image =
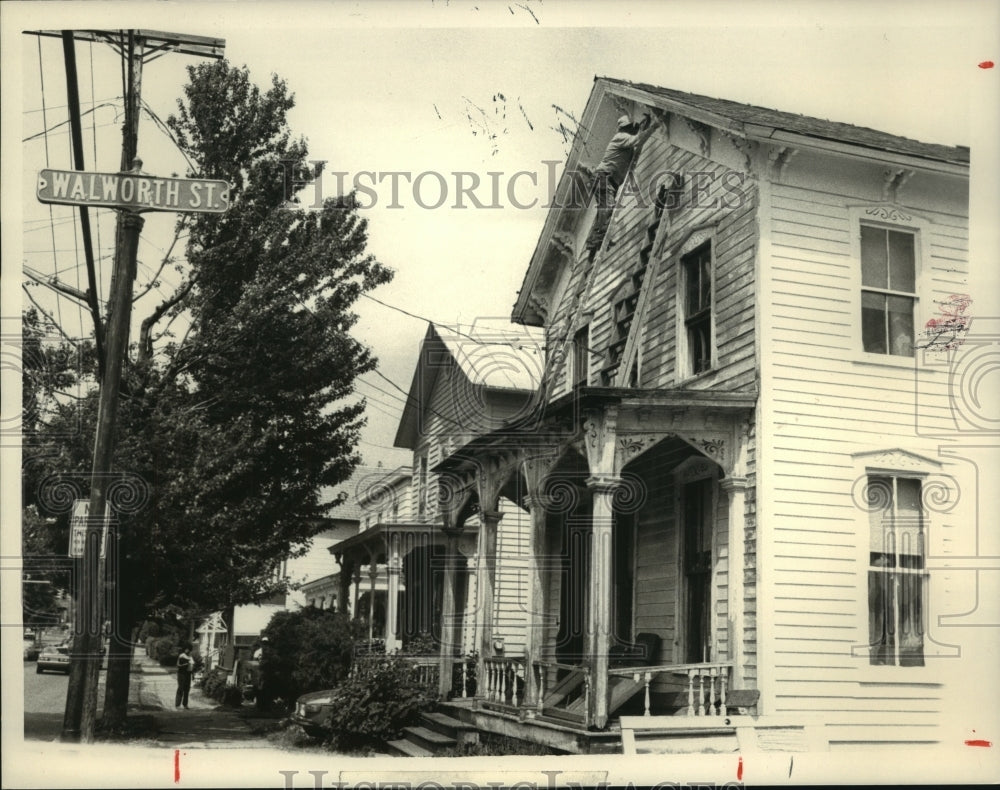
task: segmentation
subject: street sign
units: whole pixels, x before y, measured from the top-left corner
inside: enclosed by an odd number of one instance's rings
[[[89,500],[75,500],[70,521],[70,534],[69,557],[78,558],[83,558],[87,534],[89,518]],[[102,532],[100,555],[102,559],[106,557],[106,544],[108,528],[110,517],[110,507],[106,504],[104,522]]]
[[[224,213],[229,208],[230,186],[225,180],[161,178],[139,173],[99,173],[71,170],[42,169],[39,173],[36,195],[40,202],[64,205],[101,206],[130,210],[134,212],[159,211],[209,213]]]

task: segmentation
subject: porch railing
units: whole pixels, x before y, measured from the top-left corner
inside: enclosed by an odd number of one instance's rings
[[[525,660],[521,657],[488,657],[483,660],[484,681],[482,698],[489,702],[520,709],[524,702],[524,694],[526,677],[525,670]]]
[[[404,661],[411,666],[415,679],[418,683],[436,691],[438,687],[439,667],[439,659],[435,656],[422,657],[400,656],[388,655],[384,654],[364,654],[355,656],[349,672],[349,676],[355,678],[363,677],[378,667],[392,661]]]
[[[635,682],[644,684],[644,716],[652,716],[650,687],[655,678],[662,675],[678,676],[686,679],[686,708],[682,703],[686,716],[724,716],[726,712],[726,698],[730,685],[730,676],[733,663],[723,662],[670,665],[613,669],[609,670],[609,676],[632,677]],[[685,699],[683,690],[680,699]]]
[[[554,707],[568,709],[573,706],[582,712],[585,721],[589,714],[590,704],[591,682],[590,667],[585,665],[574,665],[548,661],[534,661],[532,667],[536,681],[536,698],[533,703],[539,714],[543,713],[547,698],[565,688],[566,693],[551,700]]]
[[[452,690],[453,698],[466,699],[474,696],[477,687],[476,680],[476,656],[462,656],[453,658],[452,668],[453,675]]]

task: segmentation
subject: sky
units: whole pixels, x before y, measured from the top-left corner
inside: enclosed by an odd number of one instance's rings
[[[141,27],[225,38],[227,57],[263,87],[278,73],[297,97],[289,125],[309,141],[311,158],[326,162],[322,195],[336,193],[335,171],[370,185],[379,174],[406,171],[419,190],[398,175],[398,200],[392,200],[390,175],[375,187],[369,218],[370,252],[397,272],[392,283],[359,302],[356,334],[379,357],[381,375],[366,374],[358,386],[371,406],[360,450],[368,463],[408,463],[408,454],[392,447],[402,403],[428,319],[450,326],[506,324],[543,222],[553,174],[569,151],[559,127],[582,113],[595,76],[610,76],[870,127],[930,142],[979,146],[996,127],[996,73],[976,65],[997,56],[998,13],[990,3],[803,3],[727,2],[674,3],[426,2],[404,3],[65,3],[38,4],[4,3],[4,80],[5,141],[22,154],[18,169],[6,169],[5,228],[23,227],[23,233],[5,233],[4,263],[20,258],[28,270],[76,285],[85,270],[73,208],[43,206],[34,199],[35,178],[41,167],[71,168],[65,109],[65,77],[60,39],[17,34],[26,29]],[[121,61],[107,45],[77,44],[81,99],[84,116],[87,169],[116,171],[120,160]],[[161,120],[174,110],[193,57],[170,54],[146,65],[142,97]],[[184,175],[185,163],[156,121],[144,115],[138,147],[147,173]],[[150,283],[171,241],[174,214],[148,215],[140,244],[139,293]],[[27,289],[75,338],[85,331],[80,308],[39,285]],[[490,172],[500,173],[501,208],[459,207],[455,178],[482,181],[473,194],[491,205]],[[135,306],[136,322],[162,300],[181,276],[168,266]],[[113,211],[99,211],[97,225],[103,289],[112,260]],[[4,266],[4,316],[16,316],[25,297],[14,267]],[[514,197],[523,209],[509,201],[505,185],[521,170]],[[21,201],[11,200],[10,173],[21,186]]]

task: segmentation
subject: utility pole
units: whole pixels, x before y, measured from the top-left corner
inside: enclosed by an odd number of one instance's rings
[[[97,698],[104,618],[104,564],[101,551],[114,451],[114,436],[122,372],[128,345],[138,242],[144,221],[139,212],[160,210],[177,211],[191,210],[220,212],[228,208],[228,184],[213,182],[224,196],[216,206],[197,208],[178,199],[172,205],[133,202],[136,194],[142,195],[141,182],[150,180],[141,171],[141,161],[136,157],[141,99],[142,64],[169,51],[221,59],[225,44],[224,40],[145,30],[123,31],[38,31],[38,35],[59,36],[65,45],[73,40],[105,41],[115,47],[127,61],[128,70],[121,168],[117,201],[118,214],[115,257],[108,308],[104,373],[101,381],[86,537],[80,568],[81,583],[77,593],[74,643],[61,740],[93,742],[97,716]],[[75,199],[59,193],[53,171],[43,171],[39,179],[38,196],[41,201],[78,205],[88,204],[89,198]]]

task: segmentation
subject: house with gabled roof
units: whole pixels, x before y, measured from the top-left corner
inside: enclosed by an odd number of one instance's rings
[[[542,355],[527,333],[516,328],[454,330],[430,324],[419,348],[418,359],[398,427],[395,446],[413,451],[412,467],[367,477],[353,497],[361,510],[361,531],[329,548],[341,566],[342,601],[347,604],[350,580],[363,595],[370,581],[372,636],[384,639],[387,652],[413,644],[449,644],[449,653],[461,658],[476,652],[476,610],[483,607],[492,611],[490,639],[493,649],[508,655],[523,655],[522,608],[524,531],[528,519],[510,500],[498,501],[493,511],[478,512],[465,485],[434,470],[454,449],[525,411],[534,398]],[[477,582],[487,575],[479,545],[485,528],[502,549],[492,570],[490,587]],[[442,694],[469,695],[471,688],[450,665],[439,677]],[[458,502],[463,522],[456,530],[445,519]],[[363,615],[367,609],[363,600],[352,609]],[[452,598],[445,603],[446,589]]]
[[[565,751],[711,751],[927,747],[941,742],[940,723],[950,703],[948,676],[957,666],[956,628],[974,607],[949,556],[975,555],[975,471],[951,450],[975,424],[975,403],[955,392],[955,360],[976,347],[970,311],[968,237],[969,151],[845,124],[610,78],[597,78],[513,310],[512,321],[544,332],[545,358],[532,406],[427,462],[443,488],[471,492],[471,499],[443,495],[445,531],[459,532],[470,508],[488,514],[502,494],[527,514],[523,657],[499,654],[488,637],[495,620],[487,607],[477,609],[480,677],[474,700],[450,702],[453,715],[484,730],[540,741]],[[598,246],[591,244],[596,213],[589,190],[609,142],[624,123],[647,117],[655,127],[633,158]],[[491,585],[502,554],[491,530],[479,529],[481,584]],[[446,639],[440,665],[448,672],[458,654]],[[455,594],[444,590],[445,618]]]

